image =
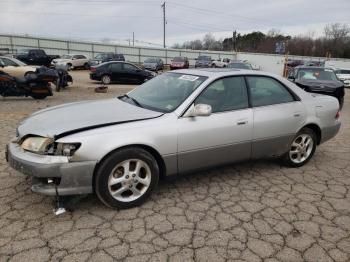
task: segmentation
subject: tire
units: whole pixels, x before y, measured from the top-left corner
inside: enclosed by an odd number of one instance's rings
[[[282,159],[285,165],[292,167],[298,167],[302,166],[308,162],[312,157],[316,149],[317,145],[317,137],[314,131],[308,128],[303,128],[298,132],[289,146],[289,151],[283,155]]]
[[[73,68],[72,64],[67,64],[67,71],[71,71]]]
[[[85,63],[83,67],[84,67],[85,70],[89,70],[90,68],[89,64],[87,63]]]
[[[35,75],[35,72],[31,71],[29,71],[25,73],[24,76],[25,77],[29,77],[31,75]]]
[[[159,178],[159,168],[157,162],[149,152],[141,148],[135,147],[131,147],[116,151],[107,157],[98,168],[94,180],[94,186],[96,194],[103,204],[113,208],[122,209],[138,206],[148,198],[155,187],[157,186]],[[140,166],[138,175],[137,172],[137,166]],[[129,171],[125,172],[127,166]],[[111,195],[114,191],[115,196]]]
[[[106,85],[110,84],[111,82],[111,77],[108,75],[103,75],[101,79],[102,83]]]
[[[45,94],[31,94],[31,97],[36,100],[42,100],[46,98],[48,96]]]

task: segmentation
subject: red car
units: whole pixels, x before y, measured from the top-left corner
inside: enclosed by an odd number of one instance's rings
[[[189,61],[187,57],[176,57],[171,61],[170,66],[170,70],[179,69],[188,69],[189,67]]]

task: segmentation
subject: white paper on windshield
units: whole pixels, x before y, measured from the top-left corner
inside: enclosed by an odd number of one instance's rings
[[[186,75],[181,75],[183,76],[179,77],[179,79],[189,81],[194,81],[198,79],[199,77],[198,76]]]

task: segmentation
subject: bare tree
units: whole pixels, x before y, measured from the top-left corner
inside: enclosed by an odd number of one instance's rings
[[[350,32],[350,28],[348,24],[332,23],[334,24],[329,24],[324,28],[324,32],[327,39],[332,40],[344,40],[348,36]]]

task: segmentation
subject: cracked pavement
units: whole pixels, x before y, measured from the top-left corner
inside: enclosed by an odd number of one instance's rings
[[[94,84],[88,81],[83,70],[72,73],[77,84],[43,101],[36,101],[30,98],[0,98],[0,261],[188,261],[331,261],[350,261],[350,97],[348,88],[343,110],[341,114],[342,122],[341,130],[337,137],[319,147],[311,161],[304,167],[295,169],[283,167],[278,160],[265,160],[243,163],[183,176],[171,181],[162,181],[149,200],[140,207],[118,211],[106,207],[93,195],[72,199],[72,211],[57,217],[53,215],[52,198],[31,193],[29,179],[8,167],[4,157],[4,145],[15,135],[15,128],[22,119],[31,113],[45,107],[78,100],[111,97],[128,91],[131,87],[111,86],[107,94],[97,94],[93,92]]]

